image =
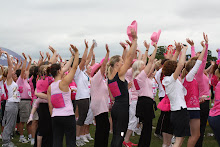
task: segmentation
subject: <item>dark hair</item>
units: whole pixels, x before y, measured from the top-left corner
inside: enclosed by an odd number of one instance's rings
[[[19,77],[21,73],[21,69],[17,69],[15,73],[17,76],[18,77]]]
[[[162,65],[168,60],[170,59],[164,59],[161,61],[161,65]]]
[[[57,71],[61,69],[61,65],[57,63],[53,64],[52,64],[50,68],[50,72],[54,78],[57,76]]]
[[[164,76],[171,76],[175,71],[177,66],[177,62],[175,61],[169,60],[165,62],[163,68],[162,67],[162,72]]]
[[[214,76],[216,69],[218,69],[218,66],[215,62],[215,64],[211,69],[211,74],[213,74]]]

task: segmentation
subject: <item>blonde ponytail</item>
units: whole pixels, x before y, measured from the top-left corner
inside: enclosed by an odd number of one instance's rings
[[[120,57],[122,56],[116,55],[114,56],[112,56],[107,64],[106,69],[107,77],[108,77],[112,74],[113,68],[115,64],[116,63],[120,61]]]

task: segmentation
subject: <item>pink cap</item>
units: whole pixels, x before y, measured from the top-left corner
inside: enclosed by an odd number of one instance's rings
[[[161,29],[157,32],[153,32],[153,34],[151,36],[151,41],[152,39],[151,45],[153,45],[155,41],[156,43],[160,40],[159,39],[161,33]]]
[[[133,40],[130,29],[133,28],[137,34],[137,23],[135,19],[131,24],[131,26],[130,24],[127,28],[127,34],[129,38],[130,42],[131,41]]]
[[[95,63],[91,68],[91,77],[93,77],[97,69],[101,66],[104,61],[105,58],[104,58],[99,62],[101,63]],[[109,59],[108,58],[108,60],[109,60]]]

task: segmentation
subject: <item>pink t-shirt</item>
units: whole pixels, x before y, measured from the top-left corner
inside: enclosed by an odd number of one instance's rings
[[[199,90],[199,97],[205,96],[209,96],[209,98],[206,98],[206,100],[210,100],[210,95],[209,84],[209,78],[202,72],[204,71],[207,59],[208,49],[208,44],[206,44],[206,50],[203,58],[202,63],[199,68],[197,74],[195,76],[196,81],[197,79]]]
[[[32,95],[31,92],[31,88],[29,84],[27,79],[22,79],[20,75],[19,77],[16,83],[17,83],[18,87],[18,91],[20,92],[21,99],[31,99]]]
[[[219,81],[215,88],[215,100],[213,108],[210,110],[209,115],[210,116],[216,116],[220,115],[220,81]]]
[[[70,88],[68,92],[64,92],[60,90],[59,85],[59,84],[61,81],[60,79],[59,81],[53,82],[51,85],[51,101],[53,106],[52,115],[51,117],[60,116],[69,116],[74,115],[73,106],[71,99],[71,92]],[[58,105],[62,103],[63,104],[60,108],[56,107],[55,109],[54,104]]]
[[[131,67],[130,69],[128,69],[125,75],[125,78],[129,84],[130,80],[131,82],[133,78],[132,77],[132,72],[133,74],[132,69]]]
[[[144,96],[149,97],[153,99],[153,95],[152,80],[148,78],[144,70],[142,70],[138,76],[134,79],[134,84],[136,89],[138,93],[138,96]]]
[[[130,94],[131,96],[131,101],[137,101],[138,99],[138,92],[135,87],[134,84],[135,83],[132,83],[132,87],[130,89],[129,93],[132,93]]]
[[[96,116],[102,113],[107,112],[108,112],[109,108],[109,96],[107,84],[104,79],[104,76],[102,75],[100,70],[92,77],[91,82],[91,103],[90,105],[93,112],[94,116]]]

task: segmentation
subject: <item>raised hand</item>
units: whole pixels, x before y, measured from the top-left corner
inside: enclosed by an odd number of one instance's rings
[[[27,59],[27,58],[25,54],[26,53],[22,53],[23,56],[26,61]]]
[[[137,32],[132,28],[130,29],[133,40],[137,39],[138,37],[137,36]]]
[[[56,50],[51,46],[49,46],[49,48],[53,54],[54,54]]]
[[[132,45],[132,43],[130,41],[126,40],[127,44],[129,44],[130,48]]]
[[[193,40],[191,40],[188,38],[186,38],[186,41],[192,46],[194,46],[194,44]]]
[[[219,47],[218,49],[216,49],[217,54],[220,50]]]
[[[120,44],[123,48],[125,50],[127,48],[125,43],[121,42],[120,43]]]
[[[144,43],[144,45],[148,51],[149,47],[150,49],[150,42],[148,45],[145,39]]]
[[[78,52],[78,49],[76,48],[77,47],[71,44],[70,45],[72,49],[73,49],[75,53]],[[85,45],[86,43],[87,45],[86,47],[88,47],[88,45],[88,41],[87,44],[86,42],[85,40]]]
[[[107,43],[106,46],[106,50],[108,54],[110,51]]]
[[[30,61],[32,61],[32,59],[30,55],[28,55]]]
[[[86,48],[88,48],[88,41],[85,40],[87,39],[84,40]]]
[[[204,41],[200,41],[202,42],[200,44],[203,46],[201,47],[205,47]]]
[[[72,51],[72,48],[70,47],[69,50],[71,52],[72,56],[75,56],[75,54],[74,51]],[[70,45],[71,46],[71,45]]]
[[[157,43],[155,41],[153,45],[156,49],[157,47]]]
[[[182,44],[178,42],[177,44],[175,40],[176,51],[180,52],[182,50],[183,46]]]
[[[44,53],[40,51],[40,55],[43,60],[44,58]]]
[[[206,35],[203,31],[203,36],[206,44],[208,44],[208,38],[207,33]]]

